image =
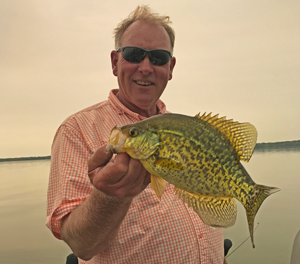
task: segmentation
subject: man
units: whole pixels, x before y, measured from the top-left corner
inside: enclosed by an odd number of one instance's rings
[[[147,6],[137,8],[130,16],[119,24],[115,31],[115,50],[110,53],[113,73],[118,79],[119,89],[110,91],[108,100],[83,110],[65,120],[56,133],[52,148],[52,157],[48,196],[47,225],[56,237],[65,241],[79,259],[79,263],[224,263],[224,255],[222,230],[211,228],[203,224],[197,214],[173,194],[174,185],[168,184],[160,201],[150,187],[150,175],[143,167],[140,162],[123,153],[119,154],[112,158],[112,153],[106,147],[111,129],[116,125],[138,122],[148,117],[167,112],[164,103],[159,99],[172,75],[176,61],[172,54],[175,37],[168,18],[151,12]]]

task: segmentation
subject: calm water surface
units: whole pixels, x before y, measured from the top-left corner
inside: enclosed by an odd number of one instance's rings
[[[25,161],[23,162],[12,162],[0,163],[0,177],[1,181],[0,190],[0,263],[7,264],[54,264],[65,263],[66,256],[71,252],[64,243],[54,238],[50,232],[45,226],[46,204],[46,194],[50,161]],[[281,188],[281,191],[267,198],[261,207],[256,218],[255,225],[259,224],[254,234],[256,248],[254,250],[249,239],[231,255],[227,258],[228,264],[269,263],[276,264],[289,263],[294,238],[300,227],[300,151],[280,152],[255,152],[250,162],[244,165],[251,176],[257,183]],[[238,203],[238,216],[236,224],[231,228],[224,230],[224,236],[232,240],[234,246],[229,253],[242,243],[249,235],[244,208]]]

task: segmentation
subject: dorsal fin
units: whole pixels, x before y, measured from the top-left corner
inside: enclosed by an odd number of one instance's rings
[[[252,155],[254,148],[256,144],[257,136],[257,132],[255,127],[249,123],[244,123],[234,122],[232,119],[227,121],[225,117],[218,118],[218,115],[212,116],[210,112],[207,116],[205,112],[201,117],[199,112],[195,117],[200,119],[205,122],[206,122],[215,128],[224,136],[228,139],[236,151],[240,160],[247,162],[249,161]]]

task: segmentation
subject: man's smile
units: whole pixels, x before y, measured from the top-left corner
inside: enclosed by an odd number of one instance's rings
[[[146,81],[134,81],[136,84],[144,86],[149,86],[153,84],[153,83]]]

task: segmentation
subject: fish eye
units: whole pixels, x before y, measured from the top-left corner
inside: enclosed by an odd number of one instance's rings
[[[138,129],[134,127],[129,130],[129,135],[133,137],[136,137],[138,134]]]

